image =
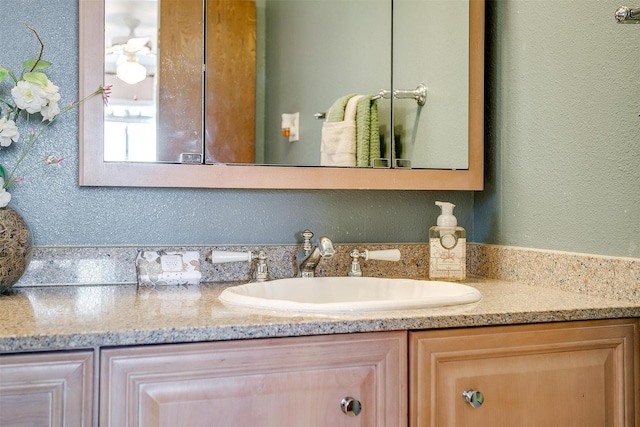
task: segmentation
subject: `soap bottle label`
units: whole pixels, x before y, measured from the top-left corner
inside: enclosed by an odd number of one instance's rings
[[[453,235],[449,234],[445,234],[439,238],[435,237],[430,238],[430,259],[429,278],[434,279],[463,280],[466,278],[466,238],[462,237],[457,238]]]

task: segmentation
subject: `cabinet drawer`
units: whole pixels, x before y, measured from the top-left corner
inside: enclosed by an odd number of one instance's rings
[[[264,426],[284,427],[289,426],[401,426],[407,423],[406,375],[407,341],[405,332],[339,335],[333,336],[290,338],[124,348],[103,350],[101,357],[101,425],[106,426]],[[341,411],[341,399],[351,396],[361,402],[362,412],[353,418]]]
[[[35,354],[4,355],[0,357],[0,423],[3,427],[14,426],[55,426],[64,427],[84,426],[88,427],[92,425],[93,385],[93,352],[62,352]]]
[[[637,350],[638,320],[560,323],[540,325],[477,328],[449,331],[427,331],[410,334],[410,391],[410,413],[412,426],[552,426],[636,426],[635,417],[634,379],[637,375]],[[465,401],[462,395],[466,390],[481,391],[484,401],[480,406],[474,407]]]

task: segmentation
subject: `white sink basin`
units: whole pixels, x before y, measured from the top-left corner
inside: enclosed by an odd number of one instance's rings
[[[456,305],[476,302],[481,299],[481,293],[476,289],[467,285],[456,283],[395,278],[345,277],[316,277],[314,278],[291,278],[245,284],[224,289],[219,298],[225,303],[252,308],[309,312],[349,312],[410,309]]]

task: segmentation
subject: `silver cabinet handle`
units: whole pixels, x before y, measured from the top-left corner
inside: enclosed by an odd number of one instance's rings
[[[344,397],[341,402],[341,408],[344,414],[353,417],[359,415],[362,409],[362,406],[360,401],[352,397]]]
[[[483,394],[479,391],[474,390],[470,389],[466,389],[462,394],[464,401],[470,404],[473,408],[477,408],[481,406],[484,402],[484,398]]]

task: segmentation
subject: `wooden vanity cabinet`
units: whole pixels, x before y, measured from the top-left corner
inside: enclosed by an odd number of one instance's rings
[[[48,353],[4,355],[0,356],[0,425],[4,427],[15,426],[51,426],[62,427],[91,426],[93,422],[93,351],[82,351],[80,352],[54,352]]]
[[[500,326],[411,332],[409,336],[410,368],[410,426],[553,426],[640,427],[639,403],[638,379],[640,351],[638,347],[638,320],[621,320],[591,321],[518,326]],[[463,399],[463,391],[480,391],[485,399],[480,406],[474,407]]]
[[[519,426],[640,427],[640,319],[619,319],[611,320],[433,330],[410,332],[402,331],[180,344],[148,345],[100,349],[99,390],[94,390],[94,351],[79,351],[0,355],[0,426],[91,426],[95,412],[101,426],[190,426],[330,427],[351,426],[381,427],[432,426]],[[342,412],[342,400],[349,397],[361,403],[361,411],[356,417]],[[475,408],[462,398],[466,390],[481,392],[485,400]]]
[[[406,426],[408,418],[407,405],[407,333],[403,331],[322,336],[148,346],[105,349],[101,352],[100,383],[100,426],[202,426],[321,427],[358,426],[369,427]],[[358,416],[345,415],[341,408],[341,399],[350,397],[359,400],[362,409]]]

